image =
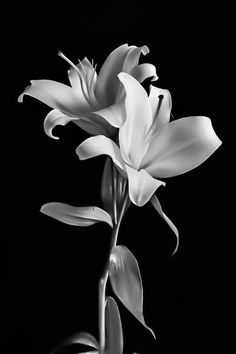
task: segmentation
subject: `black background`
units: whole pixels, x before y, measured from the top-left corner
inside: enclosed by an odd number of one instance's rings
[[[156,85],[171,90],[173,102],[173,114],[175,118],[193,115],[210,116],[216,133],[224,143],[207,162],[187,174],[166,180],[167,185],[156,192],[166,214],[174,221],[180,232],[180,248],[175,256],[171,257],[176,238],[148,203],[142,208],[132,206],[123,221],[118,242],[124,244],[134,253],[139,262],[144,286],[144,313],[147,324],[153,328],[157,336],[157,341],[119,304],[123,325],[125,345],[124,353],[194,353],[213,352],[218,349],[225,353],[232,352],[235,345],[234,323],[235,319],[235,186],[235,92],[234,13],[225,3],[209,8],[204,4],[179,5],[174,7],[170,4],[146,2],[130,6],[118,3],[107,6],[66,2],[62,5],[8,5],[2,16],[4,53],[2,69],[2,86],[6,94],[2,104],[2,161],[6,162],[2,171],[3,217],[2,228],[3,262],[1,317],[4,329],[2,343],[3,353],[48,354],[62,339],[75,332],[87,331],[98,337],[97,306],[97,284],[105,263],[109,246],[110,230],[104,223],[87,228],[71,227],[55,221],[39,213],[40,205],[52,201],[66,202],[75,205],[96,205],[102,207],[99,188],[105,156],[81,162],[73,151],[88,135],[71,123],[64,127],[56,127],[54,133],[60,136],[59,141],[48,138],[43,131],[43,120],[50,108],[27,96],[22,105],[16,102],[18,96],[31,79],[51,79],[66,83],[68,65],[56,55],[60,49],[74,62],[84,57],[93,58],[100,68],[107,55],[115,48],[124,43],[137,46],[148,45],[151,53],[141,60],[156,65],[159,79]],[[67,350],[73,353],[85,348],[75,347]],[[113,295],[109,285],[106,293]]]

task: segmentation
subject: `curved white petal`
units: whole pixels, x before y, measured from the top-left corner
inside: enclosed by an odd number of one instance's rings
[[[153,122],[152,129],[152,133],[156,132],[169,122],[172,105],[171,95],[169,91],[165,89],[161,89],[151,85],[150,86],[149,100],[152,108]]]
[[[142,162],[141,167],[146,169],[153,177],[162,178],[176,176],[193,169],[205,161],[222,143],[215,133],[209,118],[200,116],[193,116],[191,117],[187,117],[177,120],[171,122],[159,132],[154,135],[144,158]]]
[[[144,63],[136,66],[131,70],[129,74],[135,78],[135,79],[141,83],[142,82],[146,79],[150,77],[152,77],[151,81],[155,81],[159,78],[158,77],[156,73],[156,69],[154,65],[148,63]]]
[[[96,207],[75,207],[64,203],[53,202],[42,205],[40,211],[44,214],[64,223],[69,225],[86,227],[102,221],[108,223],[112,228],[112,221],[110,215],[104,210],[100,208]]]
[[[124,171],[126,171],[124,162],[123,162],[121,154],[119,148],[115,143],[115,142],[108,138],[102,135],[98,135],[98,136],[88,138],[82,143],[78,146],[76,150],[76,154],[79,156],[80,160],[88,159],[97,156],[105,154],[105,155],[109,155],[112,159],[114,163]]]
[[[129,189],[129,196],[132,202],[138,206],[142,206],[147,203],[154,193],[159,186],[164,185],[165,185],[165,183],[152,177],[149,173],[142,169],[143,170],[138,171],[126,165],[126,169],[128,177]]]
[[[69,117],[58,110],[56,109],[52,110],[47,114],[47,115],[44,121],[44,130],[46,134],[50,137],[55,139],[59,139],[59,137],[53,135],[52,132],[53,128],[58,125],[62,125],[63,126],[67,124],[68,122],[78,120],[78,118]]]
[[[122,70],[125,57],[129,48],[127,44],[125,44],[120,46],[110,53],[100,70],[97,78],[97,82],[95,88],[95,94],[98,99],[101,103],[106,105],[114,103],[117,91],[120,84],[117,76]]]
[[[159,201],[155,194],[154,193],[150,200],[151,203],[155,209],[160,215],[167,223],[172,230],[175,234],[177,240],[176,242],[176,246],[172,254],[173,255],[177,252],[179,245],[179,233],[177,228],[173,223],[163,211]]]
[[[112,105],[94,112],[92,112],[102,117],[110,124],[114,127],[118,128],[124,124],[125,118],[125,109],[124,107],[125,101],[124,97],[123,99],[117,102]]]
[[[121,127],[119,131],[119,136],[120,146],[121,152],[123,157],[126,162],[131,164],[134,168],[138,169],[146,150],[146,132],[150,125],[152,121],[152,117],[151,106],[146,92],[138,81],[128,74],[123,72],[118,75],[120,80],[124,86],[126,93],[125,107],[126,111],[126,121]]]
[[[99,73],[95,90],[95,94],[98,98],[98,100],[104,104],[113,104],[116,99],[120,98],[121,92],[121,86],[117,76],[120,72],[125,72],[130,73],[134,67],[138,65],[139,58],[141,53],[145,55],[149,52],[148,46],[139,47],[133,46],[129,46],[126,44],[124,44],[115,49],[107,58],[102,67]]]
[[[23,93],[18,97],[18,101],[21,102],[23,101],[23,96],[28,95],[37,99],[41,101],[46,104],[52,108],[57,109],[69,115],[76,116],[81,113],[85,111],[86,107],[83,106],[83,102],[79,102],[78,98],[76,95],[74,90],[70,87],[64,84],[55,81],[49,80],[31,80],[31,85],[27,86]]]

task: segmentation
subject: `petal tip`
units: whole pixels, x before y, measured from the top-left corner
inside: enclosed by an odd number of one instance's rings
[[[145,55],[149,53],[150,52],[149,48],[145,45],[141,47],[141,51],[143,55]]]

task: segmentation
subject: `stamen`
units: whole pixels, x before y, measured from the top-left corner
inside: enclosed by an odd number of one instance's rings
[[[153,121],[151,125],[146,133],[146,139],[148,140],[151,136],[154,129],[154,127],[157,123],[157,116],[160,110],[161,105],[164,98],[164,95],[159,95],[158,98],[159,100],[155,115],[156,119],[154,120]]]
[[[89,90],[91,91],[92,86],[94,77],[95,76],[97,64],[95,64],[93,71],[93,73],[90,81]]]
[[[85,70],[83,65],[81,61],[79,59],[79,63],[85,75],[86,75],[86,70]]]
[[[58,52],[58,56],[59,56],[65,60],[67,62],[80,74],[80,71],[79,70],[74,63],[70,60],[60,51]]]
[[[80,82],[81,88],[84,96],[87,101],[88,103],[89,101],[89,97],[86,88],[84,86],[84,81],[85,81],[82,77],[81,73],[78,67],[70,60],[60,51],[59,50],[58,55],[61,57],[67,62],[75,69],[78,74],[78,75]],[[82,68],[84,71],[84,68],[81,62],[79,61]]]

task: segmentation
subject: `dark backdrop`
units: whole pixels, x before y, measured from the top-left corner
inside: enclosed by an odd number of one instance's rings
[[[3,100],[2,125],[2,161],[6,162],[2,170],[3,216],[2,230],[3,260],[1,319],[3,323],[3,353],[47,354],[64,338],[77,331],[88,331],[97,337],[97,284],[106,260],[110,235],[109,226],[98,224],[89,228],[77,228],[64,225],[39,213],[40,206],[46,202],[57,201],[78,205],[101,205],[99,188],[105,156],[81,162],[73,151],[88,135],[72,124],[54,129],[61,138],[58,142],[44,135],[42,122],[50,108],[27,96],[22,105],[16,102],[18,96],[31,79],[52,79],[66,83],[68,65],[56,55],[60,49],[75,62],[85,56],[96,61],[99,69],[109,53],[123,43],[140,46],[146,44],[151,52],[144,60],[156,65],[159,77],[158,86],[171,90],[173,101],[173,115],[177,118],[192,115],[210,116],[216,132],[223,142],[219,150],[202,166],[186,174],[166,181],[167,185],[156,192],[166,213],[178,226],[180,233],[180,247],[176,256],[170,257],[176,240],[168,227],[148,204],[141,209],[132,205],[120,229],[119,243],[128,246],[138,259],[142,275],[144,288],[144,312],[147,324],[157,333],[157,341],[119,304],[123,325],[126,352],[151,353],[194,353],[213,352],[218,349],[227,354],[235,344],[234,327],[235,315],[235,231],[234,227],[235,191],[235,96],[234,13],[224,3],[209,9],[203,4],[174,7],[170,4],[146,2],[127,7],[127,4],[116,3],[105,6],[67,2],[62,5],[8,5],[2,16],[4,53],[2,58],[7,60],[2,66],[2,85],[6,94]],[[73,347],[68,352],[74,353],[83,348]],[[106,292],[113,295],[109,285]]]

